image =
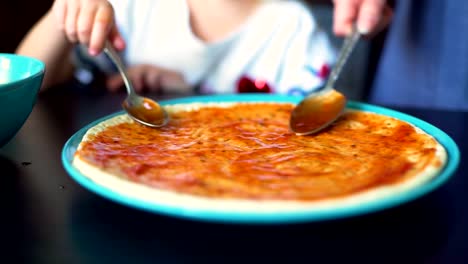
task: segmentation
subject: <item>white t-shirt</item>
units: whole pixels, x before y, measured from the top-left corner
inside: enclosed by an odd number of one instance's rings
[[[191,29],[188,5],[185,0],[108,0],[114,7],[117,25],[128,45],[122,56],[127,65],[151,64],[181,73],[189,84],[199,87],[201,93],[236,93],[241,91],[260,91],[267,85],[271,93],[294,94],[303,95],[323,85],[331,65],[335,59],[335,51],[324,32],[319,28],[313,16],[305,5],[298,1],[264,1],[260,6],[237,31],[220,41],[212,43],[205,43],[194,35]],[[96,62],[103,71],[110,72],[109,63],[100,60],[105,59],[102,54]]]

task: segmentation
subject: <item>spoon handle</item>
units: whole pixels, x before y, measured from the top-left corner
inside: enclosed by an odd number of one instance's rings
[[[117,52],[110,43],[109,41],[105,41],[104,51],[107,55],[113,62],[118,69],[123,79],[126,88],[129,96],[135,93],[132,85],[126,73],[125,67],[118,53]]]
[[[352,32],[344,41],[342,48],[341,48],[337,62],[333,68],[328,79],[324,89],[322,90],[325,91],[332,89],[339,75],[349,56],[352,52],[358,41],[361,35],[358,30],[354,26]]]

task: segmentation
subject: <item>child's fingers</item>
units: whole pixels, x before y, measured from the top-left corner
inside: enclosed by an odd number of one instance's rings
[[[66,6],[63,0],[56,0],[53,5],[52,8],[52,12],[53,12],[57,22],[58,26],[60,30],[65,30],[65,24],[66,10]]]
[[[164,75],[163,73],[161,77],[160,84],[161,86],[173,89],[175,88],[179,88],[187,86],[185,80],[182,75],[176,72],[171,71],[167,71]]]
[[[77,42],[78,38],[77,35],[77,19],[79,14],[80,8],[79,4],[75,1],[69,1],[66,7],[65,20],[65,31],[68,39],[72,42]]]
[[[134,88],[136,92],[142,92],[145,87],[145,77],[143,72],[138,72],[134,74],[131,73],[131,70],[129,73],[130,82],[131,81]]]
[[[355,22],[358,15],[358,2],[355,0],[335,0],[334,3],[333,27],[333,32],[338,36],[343,36],[348,35],[352,31],[353,23]]]
[[[112,44],[118,51],[122,51],[125,47],[125,42],[123,38],[115,25],[115,23],[111,30],[109,34],[109,40]]]
[[[94,20],[94,23],[92,29],[91,37],[89,43],[89,52],[91,55],[95,55],[99,54],[102,50],[104,46],[106,40],[114,23],[114,15],[113,10],[110,4],[108,2],[98,7]]]
[[[374,32],[377,28],[381,22],[383,18],[384,9],[386,5],[386,0],[364,0],[361,5],[359,11],[359,15],[357,21],[357,27],[360,33],[365,35]]]
[[[86,5],[84,6],[83,6],[77,21],[77,32],[78,38],[80,43],[87,45],[89,45],[90,40],[95,16],[97,11],[96,6],[92,5]]]
[[[145,85],[143,85],[151,91],[155,91],[159,90],[161,85],[160,80],[161,74],[159,70],[158,70],[154,67],[153,69],[149,68],[150,67],[149,65],[148,69],[144,75],[144,79]]]
[[[140,92],[145,88],[145,75],[146,73],[144,69],[144,65],[137,65],[139,66],[135,66],[127,68],[127,75],[135,91]],[[115,75],[109,78],[107,84],[109,85],[109,89],[114,88],[118,86],[117,88],[124,86],[124,82],[119,73],[119,78]]]
[[[109,91],[114,92],[118,91],[124,84],[121,75],[118,73],[107,78],[106,82],[106,86]]]

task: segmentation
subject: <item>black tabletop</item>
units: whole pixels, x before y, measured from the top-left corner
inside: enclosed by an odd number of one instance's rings
[[[15,263],[247,263],[255,262],[314,263],[352,262],[393,263],[468,263],[468,179],[464,176],[468,168],[464,153],[468,148],[468,141],[464,134],[468,125],[468,113],[460,112],[408,109],[396,109],[426,121],[442,129],[456,141],[462,153],[460,165],[455,175],[443,186],[423,197],[398,207],[362,216],[323,222],[282,225],[242,225],[199,222],[159,215],[131,208],[112,202],[85,189],[72,180],[62,166],[60,155],[65,142],[78,130],[92,121],[120,110],[120,105],[126,94],[111,94],[69,86],[41,94],[29,118],[14,139],[0,150],[0,170],[2,182],[0,195],[3,208],[0,220],[3,260],[10,259]]]

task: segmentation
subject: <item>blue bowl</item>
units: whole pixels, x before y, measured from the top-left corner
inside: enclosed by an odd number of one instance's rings
[[[37,95],[43,80],[45,69],[45,64],[39,60],[29,57],[13,54],[4,54],[0,53],[0,148],[12,139],[20,129],[29,116],[36,101]]]

